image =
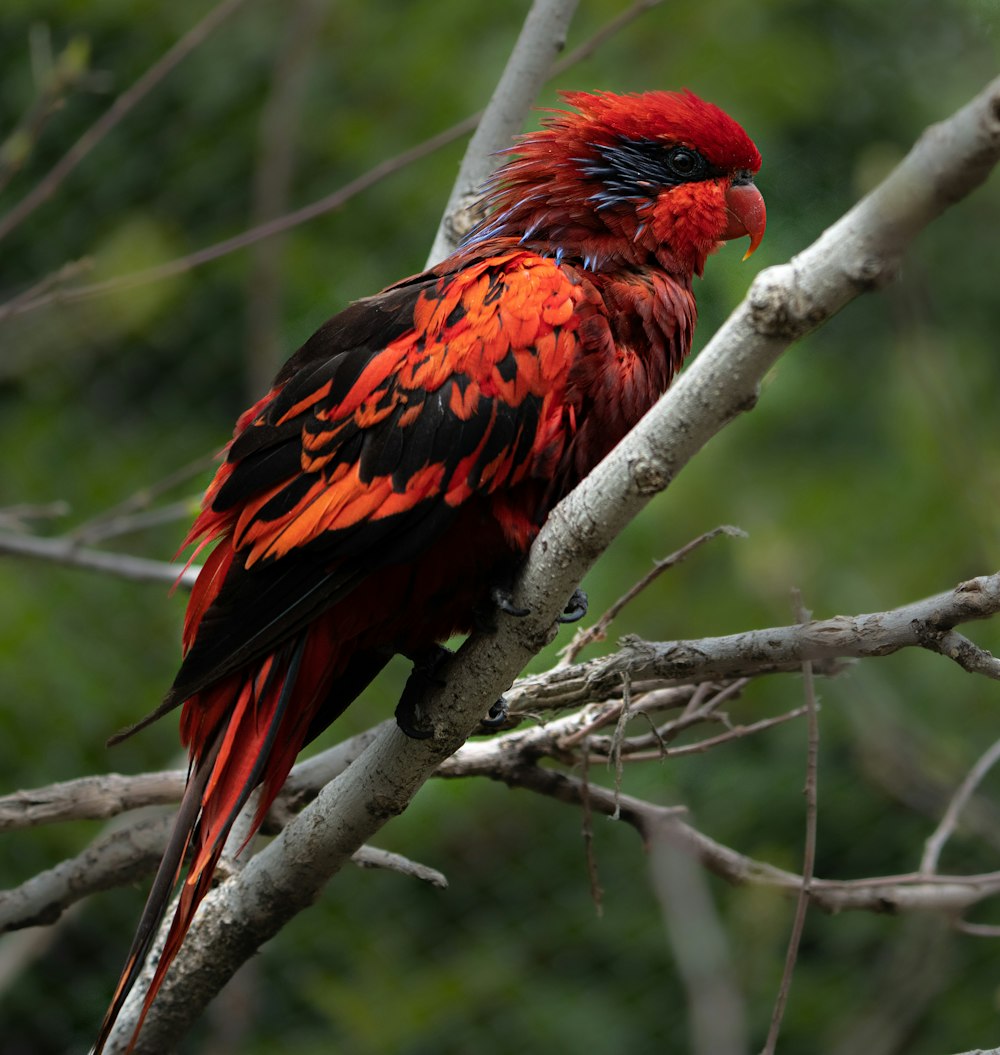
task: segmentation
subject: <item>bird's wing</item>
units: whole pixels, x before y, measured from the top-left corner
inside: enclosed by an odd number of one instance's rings
[[[264,655],[353,588],[375,567],[410,561],[449,524],[457,509],[473,495],[488,495],[550,470],[575,426],[564,396],[567,377],[580,348],[580,320],[600,311],[586,285],[554,262],[519,249],[469,263],[457,273],[414,278],[346,310],[323,327],[282,372],[274,389],[243,417],[187,542],[220,540],[196,583],[185,627],[186,659],[167,702],[174,704],[225,674]]]

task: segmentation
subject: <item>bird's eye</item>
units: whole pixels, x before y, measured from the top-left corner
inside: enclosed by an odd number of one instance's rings
[[[678,147],[670,151],[666,159],[667,166],[676,177],[686,180],[698,177],[707,167],[704,158],[696,152],[688,148]]]

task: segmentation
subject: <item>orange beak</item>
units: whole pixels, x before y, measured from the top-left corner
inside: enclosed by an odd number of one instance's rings
[[[763,198],[756,186],[751,182],[732,184],[725,192],[727,209],[729,216],[729,225],[720,238],[727,240],[749,236],[750,246],[742,259],[747,260],[758,247],[764,236],[766,225],[766,208]]]

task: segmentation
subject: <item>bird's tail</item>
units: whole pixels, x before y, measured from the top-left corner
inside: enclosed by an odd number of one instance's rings
[[[321,699],[324,677],[315,678],[318,657],[314,637],[307,631],[284,648],[267,656],[253,671],[234,673],[188,700],[182,716],[182,735],[191,750],[192,765],[182,801],[124,968],[99,1033],[93,1055],[100,1054],[151,949],[189,849],[192,856],[166,940],[128,1047],[130,1052],[144,1020],[189,929],[197,909],[211,886],[212,878],[232,827],[256,786],[264,785],[247,840],[257,831],[305,739]],[[204,725],[205,716],[218,716],[209,728]]]

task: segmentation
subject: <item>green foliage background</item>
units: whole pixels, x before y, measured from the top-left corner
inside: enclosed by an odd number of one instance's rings
[[[634,603],[616,629],[663,640],[790,622],[789,589],[799,587],[816,616],[890,608],[1000,566],[997,247],[1000,183],[996,179],[923,235],[894,287],[860,302],[793,350],[770,376],[758,408],[719,437],[609,552],[586,584],[598,613],[658,557],[719,522],[741,525],[750,538],[716,542]],[[589,895],[578,816],[567,808],[484,784],[432,784],[379,841],[445,871],[452,885],[442,893],[390,874],[348,872],[250,964],[183,1052],[269,1052],[686,1052],[685,1004],[637,838],[621,826],[599,822],[595,840],[605,911],[599,919]],[[733,112],[760,144],[770,223],[765,244],[747,266],[732,247],[721,252],[698,287],[703,344],[759,271],[806,246],[897,160],[927,124],[948,115],[997,73],[997,0],[710,0],[674,0],[657,6],[545,91],[541,105],[553,105],[557,86],[627,90],[688,86]],[[246,351],[253,257],[243,251],[169,280],[0,319],[0,506],[65,502],[68,512],[40,529],[65,532],[221,445],[254,389]],[[252,0],[158,87],[1,248],[0,285],[4,301],[69,261],[93,259],[84,281],[125,274],[211,244],[249,227],[262,112],[276,87],[275,62],[299,4]],[[0,793],[110,769],[132,772],[177,761],[176,733],[170,720],[108,754],[106,734],[152,708],[174,673],[183,601],[162,589],[6,557],[0,563]],[[528,5],[329,0],[298,59],[306,69],[288,208],[310,202],[478,108],[488,99]],[[930,655],[866,662],[823,688],[819,875],[848,878],[911,870],[951,791],[997,731],[997,690]],[[939,1054],[998,1042],[997,946],[952,932],[935,919],[810,915],[780,1051]],[[45,41],[69,73],[83,72],[0,200],[0,212],[17,203],[95,118],[209,8],[194,0],[136,6],[116,0],[7,0],[1,26],[0,134],[16,127],[45,78]],[[463,147],[457,143],[375,186],[340,209],[267,244],[280,265],[278,363],[337,308],[421,267]],[[665,803],[685,803],[702,830],[744,852],[795,869],[802,849],[804,728],[789,725],[763,738],[627,774],[626,790]],[[92,899],[18,978],[0,977],[0,1049],[16,1055],[85,1050],[112,987],[144,895],[132,889]],[[713,884],[760,1047],[781,969],[793,908],[776,894]],[[0,885],[11,886],[83,848],[100,826],[76,824],[4,836]],[[952,870],[994,870],[1000,839],[996,775],[985,786],[942,864]],[[802,687],[791,678],[759,684],[731,712],[742,721],[798,702]],[[397,668],[319,746],[388,714],[402,681]],[[187,528],[182,518],[113,543],[164,560]],[[627,4],[582,0],[569,44],[572,48]],[[860,1033],[877,1008],[892,1008],[889,1040]],[[209,471],[173,492],[193,509]],[[986,647],[1000,647],[997,624],[972,630]],[[0,942],[0,968],[13,956],[18,937]]]

